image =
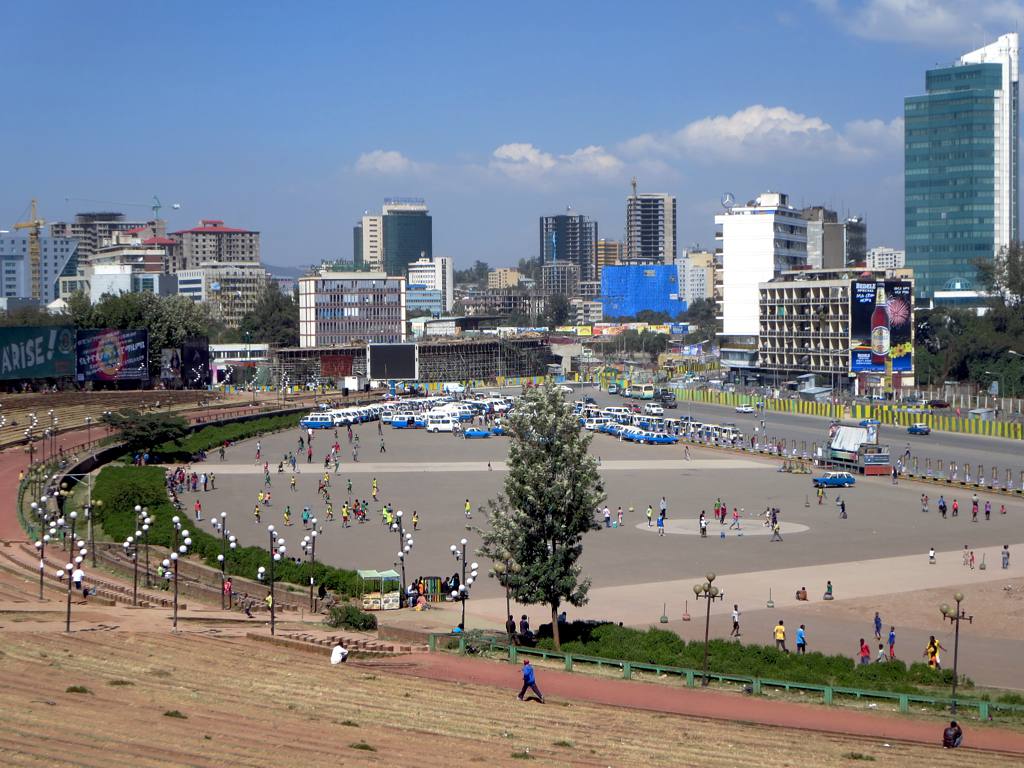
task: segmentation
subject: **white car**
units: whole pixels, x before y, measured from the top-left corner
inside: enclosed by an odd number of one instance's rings
[[[664,410],[662,406],[653,403],[649,403],[644,406],[644,413],[648,415],[655,416],[664,416]]]
[[[567,394],[571,394],[574,390],[570,386],[562,384],[564,385],[558,385],[557,389],[562,392]]]
[[[740,405],[735,407],[735,412],[745,414],[752,414],[756,412],[753,406],[748,404]]]

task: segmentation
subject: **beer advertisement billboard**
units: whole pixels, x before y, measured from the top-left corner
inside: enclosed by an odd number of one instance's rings
[[[913,371],[913,311],[912,282],[904,280],[855,280],[851,286],[850,329],[851,371],[855,373],[864,372],[885,372],[886,361],[890,359],[892,372],[908,373]]]

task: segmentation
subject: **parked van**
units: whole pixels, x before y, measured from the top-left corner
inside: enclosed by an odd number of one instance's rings
[[[426,424],[426,430],[433,433],[446,432],[453,432],[455,428],[456,418],[449,414],[428,414]]]
[[[318,413],[314,412],[309,414],[299,421],[301,427],[309,429],[333,429],[334,422],[330,414],[324,413]]]

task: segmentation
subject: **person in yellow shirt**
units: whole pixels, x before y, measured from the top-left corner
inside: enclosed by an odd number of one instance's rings
[[[789,652],[785,644],[786,634],[786,630],[784,624],[784,622],[781,618],[774,629],[774,637],[777,649],[781,650],[786,653]]]

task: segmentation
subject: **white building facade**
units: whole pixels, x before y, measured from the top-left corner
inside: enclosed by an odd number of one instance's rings
[[[452,258],[441,256],[429,258],[423,257],[409,265],[408,272],[408,286],[418,285],[429,291],[440,291],[443,312],[451,312],[454,302],[454,267]]]
[[[905,251],[885,246],[878,246],[868,250],[866,256],[866,268],[869,270],[884,270],[901,269],[905,267]]]
[[[724,336],[757,338],[759,326],[758,304],[760,283],[768,282],[782,272],[807,265],[807,241],[806,222],[798,210],[789,205],[787,194],[767,192],[746,205],[734,207],[715,217],[716,236],[722,255],[722,297],[720,305]]]

